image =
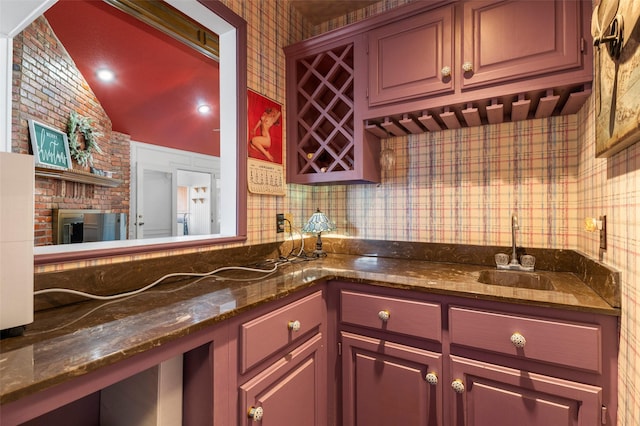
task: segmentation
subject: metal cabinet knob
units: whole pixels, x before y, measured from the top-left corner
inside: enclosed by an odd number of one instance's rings
[[[248,417],[252,419],[255,423],[261,420],[264,414],[264,411],[262,407],[253,407],[253,406],[249,408],[248,413]]]
[[[462,66],[463,71],[465,72],[469,72],[473,70],[473,66],[471,62],[464,62]]]
[[[288,324],[288,329],[295,332],[299,331],[301,327],[301,325],[300,321],[296,320],[294,321],[289,321]]]
[[[378,314],[379,319],[383,321],[384,322],[388,321],[390,317],[390,312],[387,310],[380,310]]]
[[[451,76],[451,67],[447,66],[445,66],[441,69],[441,73],[442,77],[447,77]]]
[[[438,383],[438,378],[436,373],[434,372],[429,372],[431,373],[427,373],[425,377],[426,381],[431,385],[437,385]]]
[[[516,332],[511,335],[510,339],[512,344],[517,348],[524,348],[526,344],[526,340],[524,336],[518,332]]]
[[[462,393],[465,391],[465,387],[463,381],[460,379],[455,379],[452,383],[451,385],[453,390],[457,393],[461,394]]]

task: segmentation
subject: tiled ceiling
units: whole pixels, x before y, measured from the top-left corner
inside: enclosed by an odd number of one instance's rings
[[[381,0],[296,0],[292,0],[291,3],[305,18],[315,25],[325,22],[329,20],[346,14],[356,10],[361,9],[377,2]]]

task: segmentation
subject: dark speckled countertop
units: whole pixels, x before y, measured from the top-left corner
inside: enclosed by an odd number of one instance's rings
[[[546,275],[552,280],[555,291],[533,290],[482,284],[477,281],[480,271],[492,268],[486,266],[331,253],[326,259],[286,264],[267,277],[249,272],[222,273],[224,279],[211,277],[206,278],[168,281],[140,295],[110,302],[88,301],[36,312],[35,322],[28,326],[24,336],[4,339],[0,343],[0,404],[10,402],[193,333],[266,302],[278,299],[319,282],[335,279],[418,291],[598,313],[608,315],[619,315],[620,311],[610,305],[573,273],[537,271],[539,275]]]

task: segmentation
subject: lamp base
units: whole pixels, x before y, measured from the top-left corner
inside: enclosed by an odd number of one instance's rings
[[[312,256],[317,258],[320,257],[326,257],[327,255],[327,253],[326,252],[322,250],[317,250],[317,249],[312,252]]]
[[[316,246],[314,251],[313,252],[313,257],[326,257],[327,253],[322,249],[322,246],[321,233],[318,233],[317,236]]]

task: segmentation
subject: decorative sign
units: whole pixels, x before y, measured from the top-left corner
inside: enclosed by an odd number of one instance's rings
[[[258,194],[262,194],[280,196],[286,195],[286,191],[284,173],[283,167],[279,165],[266,162],[249,159],[248,166],[248,185],[250,193]]]
[[[72,168],[72,164],[69,149],[67,135],[63,132],[37,122],[33,120],[28,121],[30,140],[36,165],[52,167],[62,169],[68,169]]]
[[[592,34],[598,46],[594,47],[595,65],[594,85],[596,116],[596,157],[610,157],[640,140],[640,25],[635,25],[640,16],[640,2],[629,1],[621,2],[614,0],[600,0],[595,6],[592,19]]]

